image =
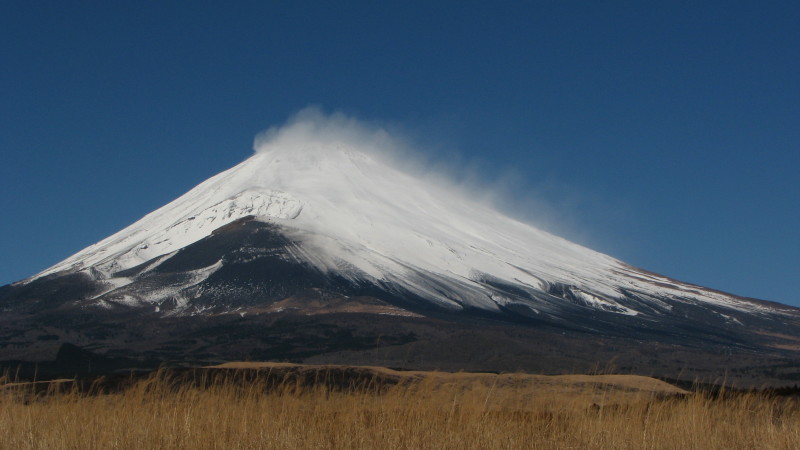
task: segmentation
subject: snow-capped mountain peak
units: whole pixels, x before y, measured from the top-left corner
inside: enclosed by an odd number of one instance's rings
[[[649,374],[658,369],[674,376],[718,375],[723,368],[754,384],[764,377],[795,380],[800,309],[719,292],[642,270],[514,219],[486,204],[478,195],[403,159],[403,150],[380,130],[362,129],[341,117],[300,117],[286,127],[268,132],[257,141],[255,155],[211,178],[129,226],[27,280],[0,287],[0,318],[7,333],[0,343],[0,352],[6,360],[49,360],[58,344],[74,342],[128,361],[132,354],[144,361],[194,361],[199,364],[238,359],[362,363],[417,367],[507,371],[573,371],[620,361],[621,368]]]
[[[372,149],[343,141],[278,139],[263,146],[246,161],[203,182],[189,192],[119,232],[83,250],[26,281],[61,272],[91,272],[95,278],[112,279],[121,272],[157,258],[163,261],[179,250],[210,236],[216,229],[249,216],[278,226],[297,244],[288,251],[296,260],[356,282],[370,282],[397,287],[447,308],[473,308],[496,310],[522,301],[492,287],[498,283],[546,293],[561,285],[569,287],[561,294],[590,308],[626,315],[670,309],[670,305],[655,299],[663,297],[714,303],[728,308],[758,311],[763,306],[634,269],[610,257],[575,244],[508,217],[455,189],[417,177],[396,168]],[[644,305],[630,302],[630,293],[639,293]],[[532,302],[521,302],[534,312],[541,310]]]

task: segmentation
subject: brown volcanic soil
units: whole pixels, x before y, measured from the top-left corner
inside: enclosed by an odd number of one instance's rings
[[[357,373],[359,378],[377,380],[392,384],[423,381],[431,382],[437,385],[479,383],[499,389],[517,389],[524,388],[539,395],[554,394],[562,395],[583,394],[590,390],[600,397],[614,397],[616,402],[626,397],[634,398],[634,394],[650,394],[662,396],[682,395],[688,392],[664,381],[645,376],[612,374],[586,375],[579,374],[565,375],[541,375],[521,373],[452,372],[430,371],[401,371],[379,366],[357,366],[298,364],[275,362],[228,362],[222,364],[204,367],[204,369],[243,370],[249,371],[256,370],[282,376],[318,377],[333,374],[349,372]]]
[[[389,304],[372,297],[361,296],[359,297],[340,297],[329,299],[301,297],[290,297],[260,309],[252,308],[248,309],[248,313],[253,312],[277,313],[286,311],[298,314],[309,315],[343,313],[351,313],[385,315],[409,317],[423,317],[420,315],[412,312]]]

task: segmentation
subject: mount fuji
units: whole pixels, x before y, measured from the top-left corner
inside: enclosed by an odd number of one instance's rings
[[[128,366],[147,361],[219,361],[248,358],[325,362],[372,363],[401,367],[560,372],[614,364],[616,370],[671,376],[718,376],[723,370],[743,383],[800,378],[796,363],[800,346],[800,309],[742,297],[686,283],[634,267],[511,218],[447,183],[413,175],[381,150],[382,139],[353,139],[342,133],[314,132],[315,125],[300,121],[261,140],[253,157],[211,178],[133,224],[32,277],[0,288],[0,360],[45,361],[66,343],[76,344],[108,361],[121,357]]]

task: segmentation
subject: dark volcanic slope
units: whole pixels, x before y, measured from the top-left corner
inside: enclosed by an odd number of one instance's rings
[[[51,360],[63,342],[78,345],[114,363],[95,363],[95,370],[154,364],[160,361],[204,362],[249,359],[382,364],[405,368],[491,370],[496,371],[523,370],[553,373],[612,367],[616,370],[652,375],[714,378],[727,371],[729,377],[742,383],[789,382],[800,375],[797,365],[800,330],[797,311],[783,306],[772,314],[754,314],[670,298],[656,299],[670,307],[632,315],[588,307],[567,284],[552,284],[546,292],[488,277],[483,282],[485,288],[546,313],[533,313],[531,308],[511,305],[494,312],[472,308],[457,310],[434,304],[392,283],[374,284],[326,273],[297,257],[298,247],[283,227],[247,218],[217,229],[213,234],[174,253],[113,274],[113,279],[126,278],[131,282],[120,287],[85,272],[44,277],[27,284],[4,286],[0,291],[0,360]],[[454,281],[420,273],[419,277],[445,291],[463,289],[450,286]],[[643,312],[641,294],[631,292],[620,304],[634,304]],[[63,361],[62,367],[76,368]]]

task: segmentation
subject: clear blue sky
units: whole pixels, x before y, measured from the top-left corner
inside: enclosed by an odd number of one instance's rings
[[[458,151],[468,166],[481,168],[488,182],[516,174],[511,193],[525,206],[530,196],[548,206],[521,215],[543,214],[553,230],[632,264],[676,278],[744,295],[800,305],[800,176],[800,2],[739,2],[594,2],[446,2],[207,2],[5,1],[0,6],[0,285],[30,276],[127,225],[214,174],[250,156],[253,135],[311,104],[401,126],[444,156]]]

